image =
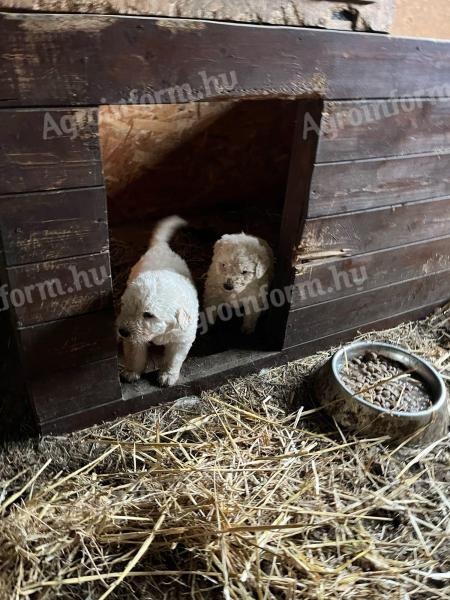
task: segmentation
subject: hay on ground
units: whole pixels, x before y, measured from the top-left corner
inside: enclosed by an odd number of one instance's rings
[[[105,599],[212,598],[269,600],[277,598],[334,599],[442,599],[450,597],[450,456],[448,436],[420,452],[386,447],[384,439],[358,439],[345,434],[311,405],[306,382],[311,369],[329,353],[319,353],[309,358],[228,383],[220,389],[202,394],[201,399],[180,401],[69,436],[21,443],[3,450],[0,507],[0,599],[8,600],[23,598]],[[442,311],[424,322],[405,324],[386,332],[365,334],[364,338],[396,342],[429,359],[448,377],[450,361],[447,315]]]

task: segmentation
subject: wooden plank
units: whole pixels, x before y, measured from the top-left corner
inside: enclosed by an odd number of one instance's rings
[[[281,289],[294,283],[295,273],[291,260],[292,250],[300,236],[303,229],[308,207],[311,177],[314,167],[314,160],[316,153],[318,135],[312,134],[305,139],[303,135],[303,126],[305,115],[310,115],[316,122],[320,123],[322,108],[322,102],[317,100],[299,102],[295,123],[288,177],[279,238],[279,244],[273,286]],[[283,348],[286,323],[289,310],[289,304],[287,304],[272,311],[270,322],[267,322],[267,339],[271,339],[274,349]]]
[[[274,352],[245,350],[237,351],[230,351],[202,358],[189,357],[183,367],[182,378],[176,386],[163,389],[146,380],[142,380],[137,384],[122,384],[123,398],[115,402],[102,403],[92,408],[82,408],[58,418],[40,423],[41,433],[46,434],[64,433],[129,414],[142,411],[152,406],[168,402],[187,395],[200,394],[202,390],[214,388],[234,378],[257,372],[263,368],[275,367],[349,341],[360,331],[392,327],[400,322],[420,319],[432,312],[437,304],[433,304],[397,316],[386,318],[366,326],[350,329],[281,351]],[[80,395],[69,405],[78,407]]]
[[[4,262],[8,266],[102,252],[108,251],[108,229],[106,207],[106,197],[104,187],[4,196],[0,196],[0,233],[2,240]]]
[[[100,310],[112,306],[111,274],[110,269],[109,253],[102,253],[86,256],[32,264],[7,269],[9,284],[9,302],[16,302],[15,310],[16,320],[19,327],[27,326],[48,321],[54,321]]]
[[[0,167],[2,174],[0,181],[0,194],[4,194],[42,190],[94,186],[103,184],[97,125],[97,109],[69,109],[55,110],[42,109],[38,110],[0,110],[0,129],[2,133],[2,142],[0,146]]]
[[[28,400],[28,395],[22,369],[10,313],[0,305],[0,411],[1,415],[0,424],[0,445],[7,441],[24,439],[36,434],[33,409]],[[2,273],[1,286],[5,281]]]
[[[28,376],[35,376],[40,373],[50,373],[58,370],[76,367],[116,356],[117,352],[117,346],[114,323],[114,316],[111,310],[105,310],[94,313],[27,327],[18,330],[18,335],[24,368]]]
[[[292,0],[276,3],[271,0],[215,0],[212,4],[210,0],[140,0],[97,0],[96,4],[89,0],[79,0],[75,3],[69,0],[0,0],[0,11],[32,11],[61,13],[68,12],[172,17],[263,24],[322,27],[342,30],[375,31],[386,32],[390,30],[394,11],[394,0],[372,0],[368,2],[358,0],[344,3],[331,0]]]
[[[450,269],[450,237],[445,237],[379,251],[372,252],[342,259],[323,262],[319,264],[312,262],[300,266],[301,273],[296,276],[292,296],[291,309],[301,308],[320,302],[329,301],[351,295],[357,292],[366,291],[391,284]]]
[[[330,99],[384,98],[395,92],[396,97],[419,95],[429,97],[450,97],[450,42],[388,37],[381,35],[281,27],[269,27],[173,19],[80,15],[17,14],[5,13],[0,18],[0,71],[4,73],[0,89],[0,103],[4,106],[68,106],[125,103],[157,103],[277,94],[300,97],[320,96]]]
[[[369,324],[378,320],[403,314],[415,309],[435,303],[444,302],[450,298],[450,270],[398,283],[327,302],[320,303],[293,311],[290,315],[288,320],[286,338],[286,347],[298,345],[324,336],[331,335],[340,331]]]
[[[306,221],[304,231],[296,252],[295,262],[304,255],[318,251],[338,251],[345,249],[351,255],[380,250],[424,240],[450,235],[450,197],[431,200],[400,204],[385,208],[368,210],[340,215],[310,219]]]
[[[41,375],[33,379],[29,385],[37,417],[39,423],[56,419],[65,419],[67,415],[80,411],[87,411],[99,405],[107,407],[117,401],[122,402],[122,394],[119,379],[118,363],[116,358],[110,358],[71,369],[66,369],[54,373]]]
[[[376,159],[357,161],[321,164],[315,167],[312,180],[308,214],[309,217],[317,217],[391,205],[404,201],[408,202],[450,195],[450,153]]]
[[[441,153],[450,151],[450,100],[442,98],[430,100],[419,98],[403,99],[345,101],[326,102],[321,123],[321,132],[316,159],[318,163],[415,154],[428,152]]]

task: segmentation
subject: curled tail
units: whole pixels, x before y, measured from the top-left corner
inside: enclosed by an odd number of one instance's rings
[[[176,215],[174,215],[161,220],[158,222],[150,238],[149,246],[159,243],[168,243],[169,241],[176,231],[179,228],[187,225],[187,221]]]

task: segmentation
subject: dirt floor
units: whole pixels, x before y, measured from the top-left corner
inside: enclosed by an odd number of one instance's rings
[[[314,367],[331,354],[329,350],[276,369],[232,381],[220,389],[189,398],[72,435],[21,442],[1,450],[0,523],[0,599],[167,599],[183,598],[270,599],[441,599],[450,597],[450,453],[448,436],[421,451],[387,446],[387,439],[358,439],[343,432],[315,408],[309,392],[308,377]],[[398,343],[431,361],[450,380],[449,306],[425,321],[402,325],[389,331],[366,334],[360,337]]]

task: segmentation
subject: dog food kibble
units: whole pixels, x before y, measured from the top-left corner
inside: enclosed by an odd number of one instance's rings
[[[406,412],[416,412],[428,409],[432,404],[429,392],[424,382],[413,373],[409,372],[403,365],[373,352],[369,352],[354,358],[343,364],[340,374],[343,382],[355,395],[359,395],[366,400],[385,409]]]

